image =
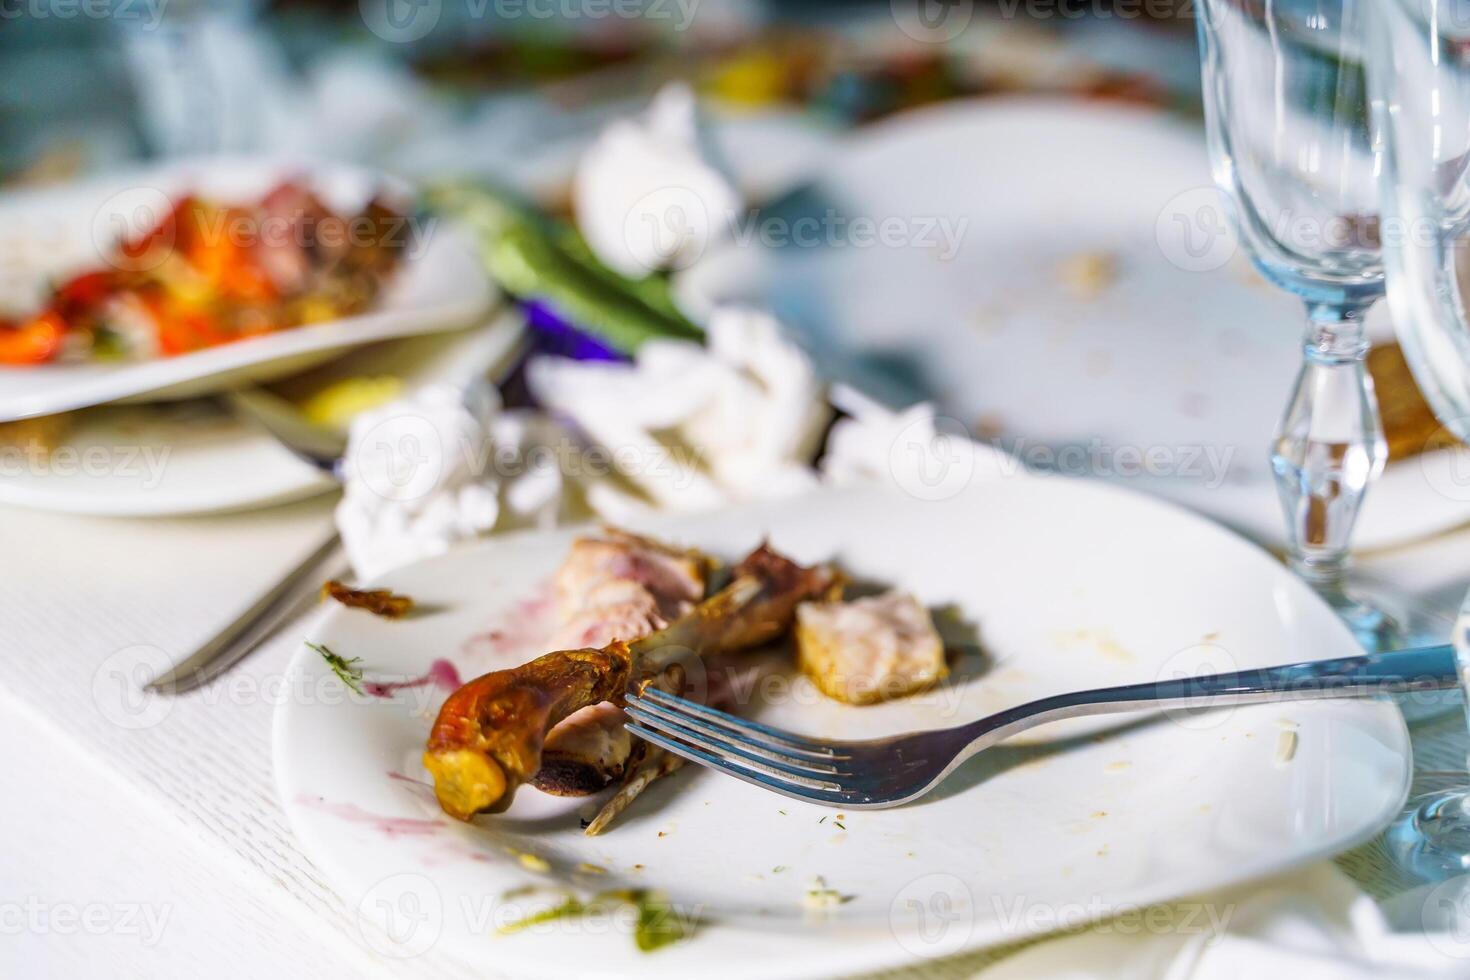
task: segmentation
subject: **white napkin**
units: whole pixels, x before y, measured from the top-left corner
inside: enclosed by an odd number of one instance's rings
[[[806,355],[783,337],[779,323],[765,312],[725,306],[710,316],[707,344],[662,339],[646,342],[633,363],[581,362],[555,357],[535,358],[527,368],[527,381],[541,405],[569,420],[595,444],[605,450],[608,466],[660,508],[684,511],[711,510],[734,502],[791,495],[818,485],[810,464],[829,414],[822,385]],[[623,520],[637,511],[637,501],[619,492],[612,480],[588,488],[588,500],[606,519]]]
[[[358,576],[370,579],[392,568],[447,551],[455,544],[499,530],[553,526],[567,517],[564,472],[569,443],[559,426],[540,413],[503,410],[494,388],[433,384],[353,418],[343,465],[345,490],[334,515],[349,559]]]
[[[640,278],[660,269],[688,267],[701,256],[710,242],[730,232],[740,213],[741,199],[728,175],[717,165],[703,135],[694,92],[684,83],[672,83],[660,91],[642,117],[613,121],[581,157],[573,183],[573,197],[578,226],[590,247],[605,264],[629,277]]]
[[[1419,931],[1395,932],[1380,907],[1333,864],[1323,862],[1291,874],[1192,900],[1181,906],[1209,905],[1215,916],[1190,918],[1218,922],[1220,926],[1181,931],[1119,930],[1104,922],[1075,934],[1036,943],[979,972],[981,980],[1155,980],[1237,980],[1244,977],[1265,980],[1335,980],[1464,977],[1470,973],[1470,943]],[[1175,914],[1159,920],[1178,923],[1185,918]]]

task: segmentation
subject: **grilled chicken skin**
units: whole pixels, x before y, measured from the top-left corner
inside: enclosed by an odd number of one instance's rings
[[[548,732],[558,723],[585,707],[620,698],[631,685],[640,685],[686,659],[739,651],[772,642],[790,631],[799,602],[830,596],[837,584],[837,574],[825,566],[805,568],[762,545],[735,568],[730,585],[660,630],[631,644],[616,639],[599,649],[587,648],[553,652],[518,667],[486,674],[465,684],[445,702],[430,733],[423,762],[433,778],[437,799],[446,813],[465,821],[482,812],[498,812],[508,807],[516,789],[538,773]]]
[[[554,647],[567,649],[601,647],[618,640],[631,643],[663,628],[704,597],[713,562],[701,553],[674,549],[657,541],[609,528],[601,536],[580,538],[574,543],[554,582],[558,618],[561,624],[551,640]],[[625,714],[617,704],[607,701],[578,710],[553,727],[545,739],[541,767],[530,780],[537,789],[557,795],[587,795],[601,790],[623,776],[634,743],[624,727]]]

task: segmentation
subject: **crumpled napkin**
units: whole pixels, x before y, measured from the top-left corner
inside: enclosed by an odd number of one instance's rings
[[[820,468],[825,481],[838,486],[868,481],[884,483],[921,499],[938,500],[953,496],[973,482],[1025,474],[1019,461],[995,447],[975,441],[958,421],[938,415],[933,403],[919,403],[902,410],[892,410],[853,388],[838,384],[828,393],[832,404],[847,415],[832,427]]]
[[[535,358],[527,367],[527,382],[538,401],[552,412],[571,421],[597,448],[587,461],[589,474],[612,478],[588,487],[588,503],[613,520],[648,507],[617,487],[624,480],[659,508],[682,511],[708,510],[737,501],[784,496],[815,487],[818,480],[810,465],[830,415],[822,385],[805,353],[783,338],[776,319],[756,310],[727,306],[716,311],[707,325],[707,344],[672,340],[646,341],[633,363],[576,361],[554,357]]]
[[[578,226],[590,247],[607,266],[634,279],[659,270],[686,268],[700,257],[711,241],[728,233],[739,217],[742,201],[729,176],[713,162],[713,154],[702,137],[696,98],[686,83],[671,83],[662,89],[642,116],[616,120],[606,127],[579,160],[573,182],[573,202]]]
[[[1243,978],[1306,980],[1361,980],[1393,978],[1424,980],[1470,976],[1470,940],[1416,929],[1396,933],[1378,904],[1332,863],[1322,862],[1293,873],[1191,900],[1185,906],[1211,905],[1221,926],[1183,931],[1113,930],[1104,922],[1077,933],[1035,943],[978,972],[981,980],[1236,980]],[[1181,915],[1160,918],[1164,922],[1186,921]]]
[[[500,529],[552,526],[574,516],[565,486],[566,456],[573,443],[562,428],[541,413],[502,410],[498,394],[493,387],[435,384],[353,418],[343,463],[344,493],[334,515],[350,562],[358,575],[367,579],[395,567],[447,551],[452,545]]]

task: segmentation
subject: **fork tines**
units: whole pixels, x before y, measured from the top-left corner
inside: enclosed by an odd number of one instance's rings
[[[773,790],[810,801],[840,804],[846,799],[849,756],[825,744],[735,716],[649,687],[641,695],[627,694],[624,704],[632,721],[626,726],[631,733],[688,759]]]

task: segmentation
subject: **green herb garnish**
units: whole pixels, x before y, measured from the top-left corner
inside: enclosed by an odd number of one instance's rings
[[[360,658],[345,659],[324,646],[305,640],[307,646],[319,654],[344,685],[359,695],[363,694],[362,684],[362,669],[354,665],[361,663]]]
[[[694,930],[694,920],[681,914],[661,892],[644,889],[616,889],[598,893],[585,902],[573,896],[568,896],[559,904],[497,928],[498,935],[510,935],[543,923],[581,916],[619,904],[631,904],[636,908],[637,917],[634,929],[635,944],[641,952],[651,952],[688,937]]]
[[[680,914],[660,892],[639,890],[631,894],[638,909],[638,918],[635,930],[635,943],[641,952],[650,952],[687,938],[693,931],[693,921]]]
[[[497,932],[502,935],[509,935],[542,923],[585,914],[590,908],[573,896],[569,896],[560,904],[533,914],[511,923],[498,927]]]

